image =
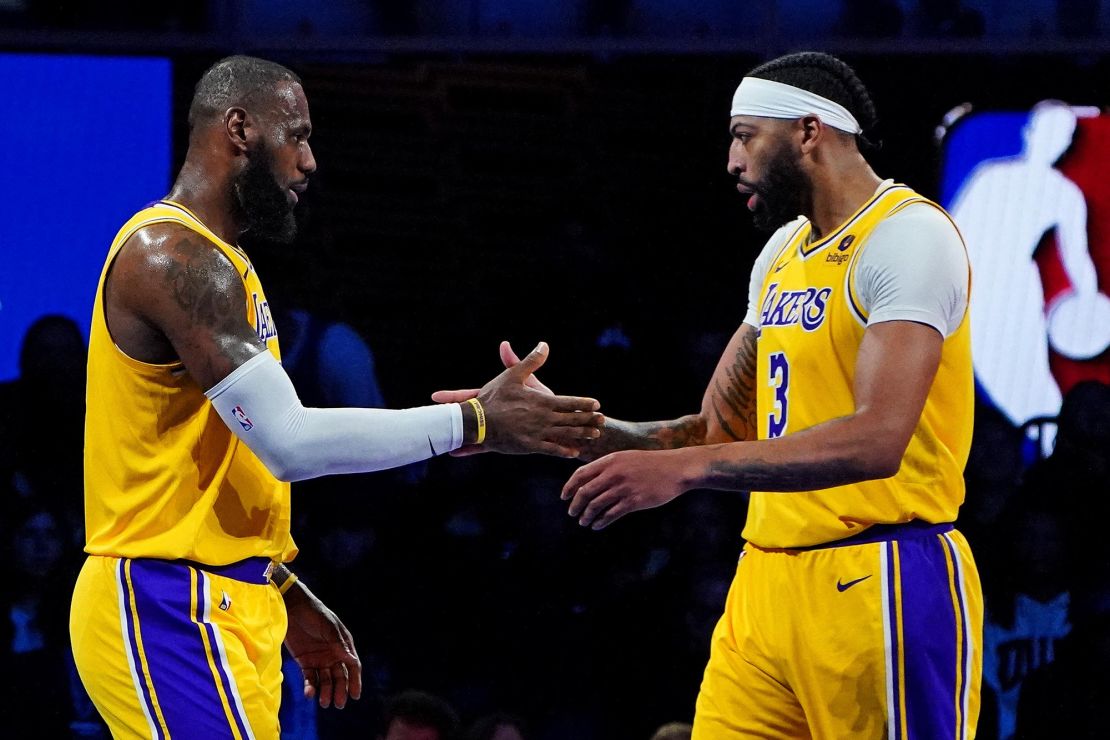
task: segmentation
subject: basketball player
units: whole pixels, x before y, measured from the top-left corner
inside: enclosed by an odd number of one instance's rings
[[[316,166],[308,140],[312,130],[305,94],[296,75],[277,64],[242,56],[221,60],[202,75],[189,111],[190,138],[186,160],[167,198],[140,211],[122,227],[109,250],[95,301],[89,348],[85,451],[86,561],[74,590],[70,629],[76,664],[89,694],[117,738],[190,737],[278,738],[282,641],[303,669],[306,695],[340,707],[361,692],[361,667],[349,631],[285,566],[298,551],[290,535],[290,480],[402,466],[473,443],[500,452],[574,455],[602,421],[593,399],[554,396],[523,384],[548,356],[543,342],[523,363],[487,383],[474,401],[399,410],[304,408],[279,362],[278,334],[259,277],[236,241],[247,231],[271,238],[291,238],[295,228],[292,211]]]
[[[659,506],[692,489],[751,491],[743,552],[712,646],[696,706],[693,738],[897,738],[929,740],[973,737],[979,712],[982,595],[968,542],[952,527],[964,494],[962,472],[971,440],[973,389],[968,322],[969,266],[960,235],[944,210],[902,185],[877,177],[858,148],[877,115],[869,94],[850,67],[829,55],[807,52],[780,57],[753,69],[733,96],[728,166],[758,225],[774,231],[752,269],[747,316],[724,351],[698,413],[668,422],[632,423],[610,420],[588,454],[594,460],[575,471],[562,492],[581,524],[599,530],[632,511]]]

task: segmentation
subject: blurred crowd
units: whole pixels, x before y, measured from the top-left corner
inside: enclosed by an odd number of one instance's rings
[[[287,34],[303,38],[358,36],[441,36],[558,38],[565,39],[602,37],[737,38],[779,35],[792,37],[832,35],[849,38],[966,39],[1028,39],[1096,37],[1110,19],[1110,9],[1098,0],[1031,0],[1019,4],[988,0],[762,0],[748,4],[740,14],[732,0],[574,0],[558,3],[478,1],[431,2],[427,0],[352,0],[330,3],[305,3],[292,0],[211,0],[201,3],[144,3],[133,0],[108,4],[84,0],[0,0],[0,27],[53,28],[70,30],[155,31],[179,33],[231,32],[244,37],[276,37]]]
[[[740,548],[744,497],[696,490],[665,508],[633,516],[603,533],[585,532],[566,516],[558,491],[576,463],[560,459],[480,456],[437,459],[398,470],[305,482],[294,486],[294,534],[302,548],[294,569],[350,627],[365,666],[365,696],[342,711],[320,710],[300,696],[300,678],[290,662],[282,715],[283,737],[454,740],[643,740],[686,737],[712,627],[720,612]],[[1106,715],[1088,710],[1110,691],[1110,559],[1099,545],[1110,506],[1110,385],[1088,380],[1069,389],[1056,425],[1055,448],[1043,457],[1032,430],[1015,428],[985,403],[979,407],[961,522],[980,564],[986,597],[982,738],[1106,737]],[[83,552],[81,466],[85,344],[79,326],[66,317],[46,316],[34,324],[23,339],[19,378],[0,385],[0,541],[9,567],[0,607],[0,654],[13,688],[0,695],[0,729],[12,737],[107,737],[76,676],[68,650],[68,601]],[[389,405],[376,380],[370,344],[339,319],[310,319],[286,315],[290,369],[303,393],[339,403]],[[623,363],[599,354],[582,362],[622,374]],[[351,390],[335,367],[370,379]],[[351,361],[332,363],[318,353],[323,345]],[[595,346],[600,354],[614,352],[602,331]],[[623,341],[618,348],[634,361],[635,347]]]

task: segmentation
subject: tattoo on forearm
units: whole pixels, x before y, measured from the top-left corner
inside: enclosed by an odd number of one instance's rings
[[[658,441],[660,449],[676,449],[689,446],[704,444],[706,430],[704,421],[698,416],[685,416],[670,423],[660,425],[653,435]]]
[[[608,420],[602,431],[602,436],[589,444],[589,450],[581,456],[590,459],[595,459],[611,452],[631,449],[650,450],[673,449],[704,444],[706,430],[704,421],[696,415],[682,417],[673,421],[636,423]]]
[[[757,344],[755,332],[749,332],[737,350],[733,364],[727,371],[728,384],[716,381],[712,403],[718,425],[733,440],[740,441],[757,439],[755,384],[755,379],[757,364]]]
[[[860,480],[860,473],[856,466],[849,463],[807,462],[793,462],[788,465],[774,463],[758,459],[751,459],[740,462],[718,460],[709,464],[708,487],[730,490],[758,490],[782,492],[803,491],[852,483]]]

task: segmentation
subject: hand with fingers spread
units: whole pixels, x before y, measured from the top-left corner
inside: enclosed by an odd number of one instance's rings
[[[563,487],[561,498],[570,501],[568,514],[578,518],[581,525],[600,530],[628,513],[661,506],[689,489],[687,466],[681,452],[676,450],[628,450],[612,453],[578,468]]]
[[[517,357],[508,342],[501,342],[501,357],[506,369],[482,388],[435,392],[432,399],[440,403],[462,402],[474,397],[480,402],[486,417],[487,435],[483,444],[466,446],[452,454],[464,455],[487,450],[511,454],[542,453],[565,457],[576,457],[583,445],[599,436],[605,418],[597,411],[599,404],[595,399],[556,395],[535,377],[535,373],[545,362],[549,353],[548,345],[543,341],[522,360]]]
[[[481,389],[474,388],[470,389],[448,390],[435,391],[432,395],[432,399],[438,403],[464,402],[469,399],[477,397]],[[511,368],[521,362],[508,341],[501,341],[499,349],[501,360],[506,369]],[[525,385],[536,390],[550,395],[554,395],[553,391],[539,380],[534,374],[529,374],[524,382]]]
[[[301,582],[296,582],[284,596],[288,615],[288,629],[284,644],[303,671],[304,679],[304,694],[306,698],[317,698],[320,706],[326,708],[331,705],[342,710],[349,698],[360,699],[362,684],[361,665],[350,633],[338,617],[312,594]]]

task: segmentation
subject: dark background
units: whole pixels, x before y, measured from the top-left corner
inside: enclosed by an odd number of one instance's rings
[[[1023,109],[1047,97],[1100,107],[1106,100],[1109,48],[1094,16],[1066,15],[1021,37],[997,37],[964,22],[924,33],[878,24],[879,3],[849,28],[796,39],[757,7],[743,35],[708,24],[661,38],[627,30],[619,3],[599,4],[600,18],[545,34],[519,35],[477,14],[457,33],[431,33],[400,2],[374,27],[331,36],[294,23],[296,34],[254,29],[233,2],[159,5],[28,2],[22,12],[1,15],[0,49],[170,55],[175,65],[175,171],[185,153],[185,116],[193,85],[207,66],[228,53],[253,53],[287,64],[302,76],[315,128],[312,144],[319,168],[299,209],[301,234],[293,248],[248,244],[272,305],[300,306],[353,327],[372,348],[384,399],[394,408],[425,404],[434,389],[480,386],[500,370],[496,344],[508,338],[521,353],[546,339],[552,356],[540,376],[558,392],[597,396],[608,415],[629,420],[665,419],[696,411],[717,357],[745,313],[749,268],[762,243],[725,171],[729,102],[745,70],[782,52],[807,49],[832,50],[856,69],[879,107],[881,148],[868,156],[877,172],[937,198],[941,121],[958,104]],[[663,509],[638,514],[601,533],[583,532],[566,514],[557,492],[577,462],[484,455],[465,459],[440,458],[410,469],[294,485],[294,534],[303,548],[293,567],[351,628],[367,667],[367,695],[355,708],[315,716],[320,737],[375,737],[385,700],[406,687],[445,696],[466,723],[496,710],[519,714],[530,738],[643,738],[667,720],[690,721],[708,643],[741,547],[744,497],[695,490]],[[1020,455],[1021,438],[987,412],[977,422],[977,446],[969,471],[969,509],[985,479],[1015,498],[1033,461]],[[60,738],[98,731],[85,706],[28,710],[31,698],[52,685],[48,674],[37,691],[14,689],[22,704],[0,719],[15,729],[52,711]],[[966,526],[986,581],[1008,582],[1015,567],[998,546],[1000,514],[977,513]],[[80,508],[80,489],[70,478],[45,494],[56,509]],[[64,569],[43,593],[70,588]],[[81,466],[77,446],[57,465]],[[992,737],[989,700],[980,737]]]

